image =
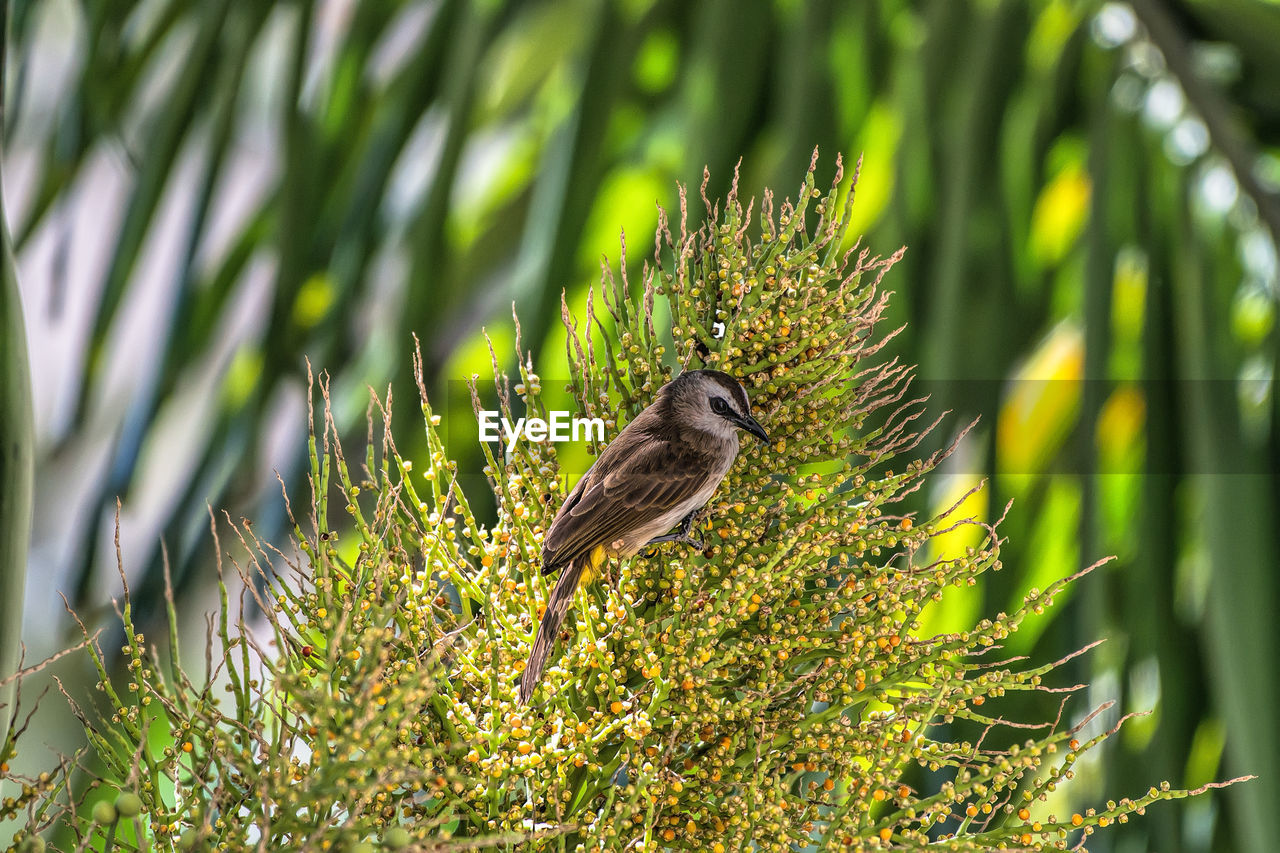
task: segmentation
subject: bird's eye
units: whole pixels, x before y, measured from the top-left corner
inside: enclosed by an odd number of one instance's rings
[[[710,397],[710,405],[713,412],[723,415],[729,413],[729,408],[725,400],[719,397]]]

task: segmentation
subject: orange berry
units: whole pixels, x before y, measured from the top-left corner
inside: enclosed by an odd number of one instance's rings
[[[1030,814],[1027,808],[1023,807],[1018,810],[1017,814],[1020,820],[1025,821],[1029,820]]]
[[[1078,813],[1074,813],[1071,818],[1071,822],[1073,826],[1078,826],[1082,825],[1083,821],[1083,817]]]

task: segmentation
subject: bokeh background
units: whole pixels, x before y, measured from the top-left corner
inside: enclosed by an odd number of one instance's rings
[[[1277,568],[1276,238],[1280,228],[1280,5],[1272,0],[1135,0],[1131,4],[1047,0],[542,0],[314,0],[43,0],[10,4],[3,159],[4,203],[27,325],[37,437],[37,492],[24,615],[30,657],[64,646],[71,636],[59,592],[90,620],[105,624],[119,588],[112,537],[118,496],[125,570],[144,621],[160,599],[162,541],[172,562],[181,613],[199,637],[211,590],[210,506],[250,518],[265,539],[286,536],[280,486],[302,488],[307,393],[305,360],[332,375],[339,421],[359,443],[370,386],[394,389],[402,449],[419,439],[409,357],[418,334],[433,395],[490,366],[483,328],[509,364],[514,347],[513,302],[539,374],[565,376],[560,297],[580,308],[605,256],[637,270],[652,252],[658,205],[675,208],[677,181],[723,196],[737,167],[745,195],[794,192],[816,146],[820,183],[831,181],[838,152],[862,161],[854,223],[876,253],[909,247],[890,277],[893,325],[906,324],[888,353],[919,364],[920,386],[949,417],[937,441],[982,418],[920,504],[942,507],[986,479],[964,511],[994,518],[1011,498],[1003,572],[936,617],[958,627],[1107,554],[1118,558],[1080,584],[1060,608],[1013,638],[1012,651],[1050,661],[1101,637],[1108,642],[1072,663],[1062,681],[1090,681],[1086,704],[1117,700],[1105,719],[1146,709],[1069,788],[1074,803],[1138,793],[1163,778],[1180,787],[1250,772],[1259,780],[1150,813],[1093,840],[1094,851],[1273,851],[1280,836],[1280,602]],[[37,765],[44,744],[73,749],[76,728],[52,697],[20,760]],[[57,671],[72,686],[89,673],[65,660]]]

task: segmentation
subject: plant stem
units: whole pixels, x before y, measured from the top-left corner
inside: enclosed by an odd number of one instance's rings
[[[0,381],[0,682],[18,670],[20,664],[24,585],[33,501],[33,469],[34,433],[29,366],[21,302],[6,220],[0,203]],[[17,688],[16,679],[0,689],[0,752],[7,744]],[[8,16],[8,2],[0,2],[0,139],[3,135],[3,73]]]

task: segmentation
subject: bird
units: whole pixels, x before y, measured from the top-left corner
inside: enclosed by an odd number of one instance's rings
[[[528,703],[541,679],[562,622],[580,583],[593,581],[606,560],[631,557],[648,546],[669,542],[689,543],[700,550],[703,544],[691,535],[695,514],[708,502],[731,467],[739,451],[739,429],[767,443],[768,435],[751,413],[746,389],[728,373],[711,369],[686,370],[660,388],[655,398],[606,448],[566,498],[543,539],[541,556],[544,575],[561,570],[549,597],[518,686],[520,705]]]

